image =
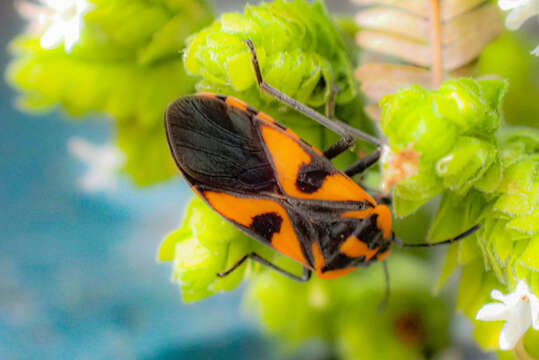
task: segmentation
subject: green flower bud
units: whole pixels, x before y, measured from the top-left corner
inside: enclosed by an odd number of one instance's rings
[[[252,239],[240,232],[211,209],[199,198],[196,198],[188,205],[182,227],[168,235],[161,244],[158,255],[160,261],[174,261],[173,280],[179,283],[182,293],[183,300],[187,302],[197,301],[216,293],[233,289],[241,282],[248,267],[247,262],[225,277],[219,278],[217,274],[228,269],[243,256],[253,251],[262,255],[270,261],[275,255],[274,251]],[[296,270],[291,261],[284,258],[280,261]]]
[[[337,85],[339,89],[337,97],[337,104],[350,102],[356,95],[356,86],[354,81],[351,54],[345,47],[345,43],[340,31],[331,19],[322,1],[315,1],[312,5],[304,0],[287,1],[277,0],[272,2],[263,2],[257,6],[247,5],[243,14],[235,13],[225,13],[212,25],[189,39],[184,58],[186,68],[189,73],[202,76],[204,80],[198,84],[198,90],[205,90],[219,88],[223,93],[238,96],[252,105],[259,107],[271,101],[274,105],[276,101],[266,96],[260,97],[250,60],[250,55],[244,40],[251,39],[256,47],[261,69],[265,80],[276,88],[299,101],[314,107],[322,106],[329,100],[333,85]]]
[[[429,267],[419,259],[395,254],[388,260],[391,277],[391,295],[386,310],[381,312],[377,310],[384,295],[384,280],[381,266],[373,266],[358,270],[344,277],[330,281],[317,279],[313,279],[307,283],[299,284],[272,272],[266,272],[250,281],[246,296],[247,306],[258,315],[266,332],[278,338],[287,349],[293,349],[311,340],[323,341],[333,349],[339,359],[422,359],[427,348],[430,354],[443,350],[448,341],[447,335],[449,314],[447,306],[441,299],[432,297],[429,286]]]
[[[464,195],[474,186],[490,190],[500,179],[500,164],[497,141],[494,135],[501,123],[499,108],[506,86],[504,81],[461,79],[445,81],[438,90],[428,91],[415,85],[383,98],[380,103],[382,108],[381,126],[388,140],[392,152],[397,153],[412,146],[413,150],[420,154],[417,174],[399,183],[394,190],[396,216],[406,216],[430,199],[448,189]]]

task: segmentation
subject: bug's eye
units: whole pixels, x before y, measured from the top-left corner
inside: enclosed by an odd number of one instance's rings
[[[372,207],[369,203],[365,202],[358,202],[358,210],[364,210]]]

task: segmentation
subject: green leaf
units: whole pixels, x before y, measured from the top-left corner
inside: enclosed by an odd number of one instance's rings
[[[507,224],[507,228],[521,232],[531,235],[539,232],[539,209],[536,204],[535,210],[531,214],[517,217],[511,220]]]
[[[473,185],[474,187],[482,192],[487,193],[491,193],[495,192],[498,188],[502,180],[503,176],[503,169],[501,165],[501,161],[497,158],[496,158],[491,166],[485,172]]]
[[[522,264],[532,269],[539,270],[539,236],[536,236],[529,241],[525,251],[524,251],[520,257],[520,260]]]
[[[225,278],[218,278],[216,274],[227,269],[243,256],[260,247],[256,241],[248,237],[229,224],[203,202],[200,198],[195,198],[188,207],[182,227],[168,235],[163,242],[159,251],[159,259],[163,261],[174,260],[173,278],[179,283],[184,301],[189,302],[199,300],[219,292],[233,289],[240,283],[243,278],[247,262]]]
[[[428,238],[430,242],[437,242],[446,240],[456,236],[475,225],[479,222],[479,217],[487,204],[479,192],[471,192],[468,196],[462,197],[452,192],[447,191],[443,194],[437,211],[430,228]]]
[[[150,126],[139,124],[133,124],[127,121],[117,123],[116,144],[126,155],[126,162],[122,169],[130,176],[134,183],[140,186],[146,186],[169,179],[173,175],[178,173],[177,169],[171,158],[161,124]]]
[[[479,261],[474,261],[464,266],[462,272],[461,279],[459,287],[456,307],[467,315],[473,312],[472,306],[477,300],[478,296],[481,292],[483,276],[483,264]]]
[[[463,194],[467,192],[473,182],[481,178],[491,165],[495,159],[496,153],[496,147],[492,144],[472,137],[464,136],[457,140],[451,152],[447,154],[436,163],[436,174],[442,178],[445,186],[452,190]]]
[[[453,244],[449,246],[447,251],[442,269],[435,288],[435,293],[439,293],[444,286],[447,282],[453,273],[458,264],[458,250],[459,244]]]
[[[527,215],[531,213],[535,205],[530,203],[528,197],[524,194],[505,194],[500,196],[494,205],[493,210],[498,211],[502,213],[511,217],[518,216]]]
[[[531,189],[536,171],[537,163],[536,159],[531,158],[516,163],[512,165],[504,171],[504,177],[500,185],[500,191],[509,194],[515,194],[515,195],[528,193]]]

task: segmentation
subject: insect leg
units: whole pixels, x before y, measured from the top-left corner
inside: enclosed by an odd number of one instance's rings
[[[331,145],[328,149],[324,151],[324,156],[329,159],[331,159],[337,156],[351,147],[354,143],[354,138],[350,136],[346,136],[338,140],[335,144]],[[334,85],[331,90],[330,98],[326,104],[325,113],[326,111],[326,117],[334,122],[335,112],[335,102],[338,91],[338,86]]]
[[[324,151],[324,156],[329,159],[331,159],[337,156],[351,147],[354,143],[354,138],[351,136],[346,136],[338,140],[335,144],[331,145],[328,149]],[[337,85],[334,85],[331,90],[330,98],[326,104],[325,110],[326,116],[329,120],[335,121],[335,103],[337,94],[339,89]]]
[[[433,243],[428,243],[406,244],[401,243],[403,242],[399,238],[395,238],[395,242],[403,247],[410,247],[408,248],[417,247],[430,247],[448,244],[451,244],[458,241],[462,240],[476,232],[480,227],[480,224],[478,224],[467,230],[455,237],[454,238],[439,242]]]
[[[379,159],[381,155],[381,151],[382,150],[378,149],[360,159],[345,170],[345,174],[351,177],[364,171],[372,165],[376,163]]]
[[[380,140],[372,136],[339,121],[331,120],[305,105],[300,103],[287,95],[274,88],[263,80],[256,52],[253,44],[251,40],[247,40],[246,43],[252,55],[251,60],[258,85],[261,90],[299,112],[319,123],[344,138],[357,138],[379,146],[383,143]]]
[[[248,258],[270,268],[296,281],[305,282],[309,280],[311,276],[311,270],[303,266],[303,272],[302,276],[298,276],[287,271],[279,267],[265,259],[255,253],[251,253],[245,255],[241,258],[234,264],[230,268],[223,272],[217,274],[218,277],[224,277],[228,275],[244,263]]]
[[[326,150],[323,153],[326,158],[331,159],[335,157],[351,147],[354,143],[354,139],[351,137],[342,137],[342,138],[332,145]]]
[[[378,310],[379,312],[383,312],[386,308],[388,304],[390,295],[390,278],[389,273],[388,266],[386,261],[382,261],[383,268],[385,281],[385,291],[383,300],[379,303]]]

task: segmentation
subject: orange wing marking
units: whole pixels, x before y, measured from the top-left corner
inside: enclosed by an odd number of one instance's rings
[[[378,261],[382,261],[386,259],[386,257],[390,254],[391,250],[392,249],[390,249],[386,250],[386,251],[382,253],[377,255],[377,259]]]
[[[384,238],[388,238],[391,234],[392,224],[392,216],[390,211],[388,207],[384,205],[377,205],[374,209],[373,213],[378,214],[377,221],[377,227],[384,232],[383,233]]]
[[[312,161],[311,157],[300,144],[298,140],[287,134],[273,127],[262,125],[261,132],[264,140],[273,160],[274,165],[277,171],[277,176],[283,189],[288,195],[299,198],[316,200],[341,201],[367,201],[374,205],[375,203],[373,199],[351,179],[340,173],[329,175],[325,178],[324,182],[318,190],[312,193],[305,193],[299,190],[296,186],[296,181],[300,167],[304,164],[308,164]]]
[[[271,246],[281,253],[305,265],[306,263],[300,244],[292,224],[286,211],[281,205],[271,200],[266,200],[251,198],[241,198],[229,194],[210,191],[205,191],[203,195],[214,209],[219,213],[226,218],[249,228],[253,222],[253,218],[258,215],[269,213],[275,213],[281,217],[282,221],[279,232],[274,233],[271,239]]]
[[[315,270],[318,277],[322,279],[334,279],[345,275],[349,273],[356,268],[348,268],[333,270],[322,272],[322,268],[325,262],[325,260],[318,244],[319,243],[314,243],[312,247],[313,254],[315,262]]]
[[[341,216],[343,218],[347,218],[364,219],[369,215],[373,213],[374,209],[375,208],[368,208],[363,210],[349,211],[342,213]]]
[[[227,104],[233,107],[237,108],[241,110],[247,110],[247,105],[242,101],[233,97],[227,97],[225,101],[226,103]]]
[[[256,116],[257,118],[261,119],[261,120],[272,124],[275,123],[275,120],[269,115],[263,112],[258,112]]]
[[[344,254],[351,258],[358,258],[365,255],[365,260],[368,261],[377,253],[378,249],[369,249],[367,245],[356,237],[349,237],[341,246],[340,251]]]

